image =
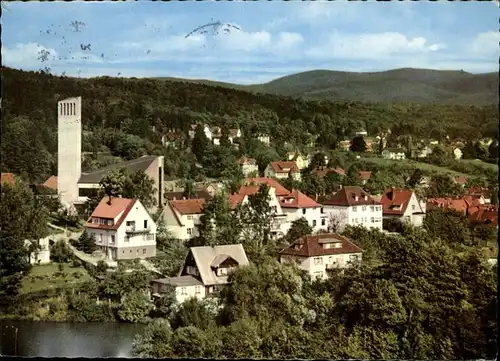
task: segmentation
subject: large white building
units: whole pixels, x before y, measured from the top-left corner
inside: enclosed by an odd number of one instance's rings
[[[326,230],[328,227],[328,222],[329,218],[328,214],[324,211],[323,206],[301,192],[297,190],[292,190],[289,195],[280,198],[280,202],[283,212],[287,217],[287,228],[285,233],[287,233],[293,222],[301,218],[306,219],[309,225],[313,230],[315,232],[322,230]]]
[[[329,215],[330,228],[339,231],[343,230],[347,225],[356,226],[360,226],[382,230],[382,204],[374,199],[366,192],[361,188],[357,186],[346,186],[333,195],[325,198],[321,203],[324,207],[324,211]]]
[[[336,234],[322,234],[318,235],[313,235],[305,236],[296,241],[290,246],[280,252],[280,263],[296,263],[302,269],[306,271],[314,279],[324,279],[328,278],[328,271],[339,268],[345,268],[351,264],[362,260],[362,249],[356,245],[346,237]]]
[[[154,257],[156,254],[156,238],[157,226],[152,218],[146,209],[139,200],[120,198],[111,198],[106,196],[100,202],[89,218],[85,225],[85,229],[88,234],[94,236],[96,244],[99,248],[106,256],[109,260],[123,260]]]

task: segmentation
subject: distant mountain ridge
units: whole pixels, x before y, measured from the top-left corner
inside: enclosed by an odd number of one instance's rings
[[[175,78],[158,78],[173,81],[180,81],[232,88],[242,90],[315,99],[341,100],[372,102],[407,102],[449,104],[472,105],[485,105],[498,103],[499,78],[498,73],[471,74],[463,71],[438,70],[405,68],[377,72],[348,72],[328,70],[316,70],[303,72],[282,77],[263,84],[249,85],[242,85],[206,80],[195,80]]]

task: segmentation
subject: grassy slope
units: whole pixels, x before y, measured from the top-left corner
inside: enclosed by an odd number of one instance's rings
[[[250,85],[246,86],[206,80],[196,80],[169,78],[159,78],[174,81],[181,81],[228,87],[243,90],[293,96],[302,96],[314,99],[334,99],[357,100],[375,102],[411,102],[484,105],[498,103],[498,77],[497,73],[477,74],[472,74],[460,71],[446,71],[404,68],[381,72],[359,73],[324,70],[309,71],[283,77],[264,84]]]
[[[421,169],[425,171],[436,172],[442,174],[447,174],[453,176],[465,176],[468,174],[461,173],[447,168],[434,165],[430,164],[407,159],[405,160],[396,160],[386,159],[375,157],[364,157],[360,159],[377,165],[389,166],[393,164],[399,164],[399,165],[403,164],[409,166],[413,166],[417,168]]]
[[[53,264],[41,265],[34,265],[31,270],[29,275],[22,280],[22,286],[21,293],[27,293],[39,291],[66,285],[72,285],[84,282],[90,279],[90,277],[86,270],[82,267],[76,267],[74,268],[67,264],[64,264],[64,272],[68,275],[64,277],[54,275],[58,272],[58,263],[51,263]],[[79,278],[75,277],[75,272],[79,274]],[[44,277],[44,279],[37,279],[37,277]]]

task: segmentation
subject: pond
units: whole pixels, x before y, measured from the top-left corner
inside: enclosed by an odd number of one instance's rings
[[[76,323],[54,322],[36,322],[22,321],[0,320],[0,355],[9,356],[44,357],[132,357],[132,343],[135,335],[143,330],[145,326],[140,324],[110,323]],[[17,348],[16,345],[16,333],[17,335]]]

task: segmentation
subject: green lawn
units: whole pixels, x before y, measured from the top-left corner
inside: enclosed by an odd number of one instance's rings
[[[404,166],[412,166],[416,167],[425,171],[441,173],[442,174],[448,174],[452,176],[466,176],[466,174],[454,171],[447,168],[425,163],[407,159],[405,160],[395,160],[387,159],[376,157],[362,157],[361,160],[384,166],[396,165],[396,164]]]
[[[459,160],[459,161],[467,164],[471,164],[484,168],[488,170],[498,171],[498,164],[494,164],[482,161],[482,160],[462,159]]]
[[[58,274],[59,271],[57,262],[52,264],[42,265],[34,265],[29,274],[22,281],[22,286],[21,293],[29,293],[62,286],[66,285],[69,286],[84,282],[91,279],[91,277],[83,267],[72,267],[68,264],[63,264],[63,271],[65,276]]]

